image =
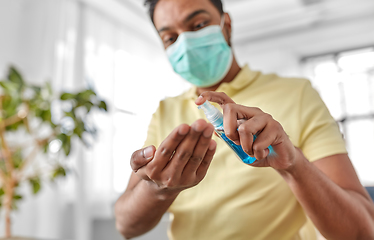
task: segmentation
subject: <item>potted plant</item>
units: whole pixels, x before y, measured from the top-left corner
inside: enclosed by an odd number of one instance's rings
[[[5,212],[5,237],[11,237],[11,213],[17,206],[17,202],[23,198],[19,191],[19,187],[27,182],[30,184],[32,192],[36,194],[40,191],[43,181],[47,179],[53,180],[58,177],[66,176],[66,167],[62,162],[49,156],[69,156],[74,138],[80,139],[86,146],[96,136],[96,130],[89,120],[89,115],[93,109],[99,109],[107,111],[107,104],[98,97],[94,91],[90,89],[75,93],[65,93],[55,95],[49,83],[39,86],[26,83],[20,73],[14,67],[10,67],[6,79],[0,81],[0,176],[0,206]],[[38,171],[35,166],[41,167]]]

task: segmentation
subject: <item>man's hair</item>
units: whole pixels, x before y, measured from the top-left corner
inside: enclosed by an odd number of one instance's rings
[[[157,4],[160,0],[145,0],[144,6],[148,6],[148,12],[150,17],[153,23],[154,21],[154,11]],[[222,1],[220,0],[210,0],[210,1],[217,9],[221,15],[224,13],[223,8]]]

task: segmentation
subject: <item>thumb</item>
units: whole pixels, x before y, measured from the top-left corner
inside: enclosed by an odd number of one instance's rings
[[[132,169],[136,172],[142,167],[148,164],[154,157],[156,149],[154,146],[148,146],[148,147],[135,151],[132,155],[130,163]]]

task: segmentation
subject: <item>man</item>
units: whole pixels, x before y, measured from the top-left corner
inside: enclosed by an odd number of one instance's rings
[[[281,78],[275,75],[265,75],[250,70],[247,66],[240,68],[231,50],[231,21],[229,15],[223,12],[221,0],[148,0],[152,20],[162,40],[170,61],[175,71],[195,86],[180,96],[162,101],[150,124],[145,148],[134,152],[131,161],[133,172],[127,190],[118,200],[115,207],[117,228],[128,239],[143,234],[156,226],[165,212],[170,211],[172,218],[169,234],[170,239],[204,240],[267,239],[316,239],[310,220],[327,239],[374,239],[374,208],[369,196],[359,181],[346,152],[343,140],[336,124],[318,95],[307,80]],[[207,100],[218,103],[223,109],[225,134],[237,144],[241,144],[245,152],[257,159],[251,166],[241,163],[223,141],[213,136],[213,126],[202,119],[205,115],[195,107]],[[267,148],[271,144],[276,154],[269,155]],[[258,138],[253,141],[254,134]]]

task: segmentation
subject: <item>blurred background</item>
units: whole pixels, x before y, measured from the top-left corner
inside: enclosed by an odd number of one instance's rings
[[[116,200],[126,187],[131,173],[129,162],[132,152],[142,147],[151,115],[156,109],[160,100],[166,97],[178,95],[191,87],[172,71],[156,33],[141,0],[0,0],[0,76],[5,76],[10,63],[19,68],[29,83],[41,83],[49,81],[55,91],[74,91],[90,85],[108,103],[109,114],[95,114],[94,119],[99,129],[97,141],[89,150],[76,143],[66,163],[75,170],[65,178],[54,183],[45,184],[40,194],[34,197],[27,186],[21,187],[26,196],[12,216],[14,234],[45,239],[95,240],[122,239],[115,229],[113,207]],[[248,63],[251,69],[268,73],[275,72],[283,76],[309,78],[338,122],[345,137],[350,156],[363,186],[374,186],[374,157],[369,152],[374,146],[374,0],[223,0],[225,9],[231,16],[233,24],[233,42],[234,50],[241,65]],[[157,228],[139,239],[166,239],[167,217],[164,217]],[[3,234],[4,221],[0,220],[0,234]]]

